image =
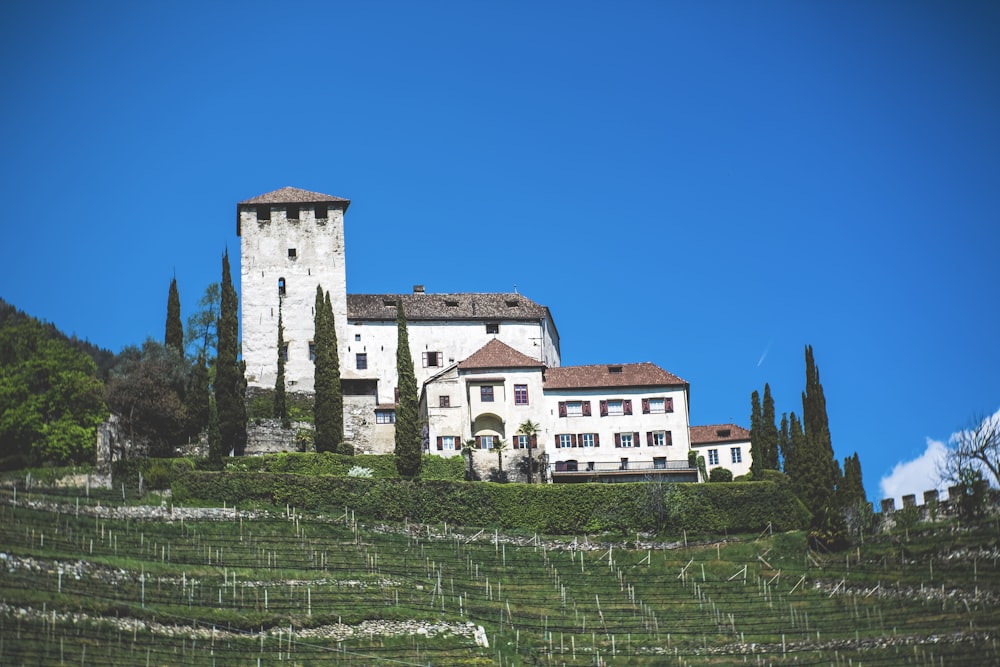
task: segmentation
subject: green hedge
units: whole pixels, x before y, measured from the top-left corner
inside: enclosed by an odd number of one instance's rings
[[[490,526],[555,534],[614,531],[626,534],[638,531],[696,532],[757,531],[771,524],[774,530],[800,529],[808,524],[808,513],[786,485],[768,482],[749,484],[723,483],[709,484],[602,484],[538,485],[471,483],[440,480],[410,481],[270,473],[211,473],[191,471],[176,478],[172,487],[176,501],[198,500],[232,504],[248,502],[293,506],[311,511],[338,512],[348,508],[366,520],[411,521],[471,526]]]
[[[358,455],[350,456],[325,452],[323,453],[282,453],[253,457],[244,457],[228,460],[226,467],[228,472],[256,472],[287,473],[310,476],[347,476],[350,470],[355,467],[367,468],[372,471],[372,478],[391,479],[399,479],[393,455]],[[421,479],[428,480],[447,480],[458,481],[464,479],[465,460],[459,456],[449,458],[425,455],[422,460]]]

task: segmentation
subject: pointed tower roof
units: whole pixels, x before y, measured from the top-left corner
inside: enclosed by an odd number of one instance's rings
[[[294,203],[308,203],[339,202],[349,206],[350,200],[329,195],[287,186],[240,202],[239,205]]]
[[[497,339],[493,339],[477,351],[458,364],[459,369],[490,369],[513,368],[545,368],[543,363],[524,354]]]

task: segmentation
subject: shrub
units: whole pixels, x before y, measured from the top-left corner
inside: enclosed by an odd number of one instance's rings
[[[353,477],[372,478],[373,475],[371,470],[367,468],[359,466],[354,466],[347,473],[349,477]]]
[[[721,467],[717,467],[710,470],[709,481],[712,482],[733,482],[733,474],[729,469]]]

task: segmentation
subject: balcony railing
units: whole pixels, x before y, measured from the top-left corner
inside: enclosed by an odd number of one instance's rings
[[[685,460],[649,461],[631,461],[627,463],[615,462],[555,462],[552,466],[551,472],[554,474],[575,473],[579,474],[598,473],[602,474],[669,471],[692,471],[697,469],[690,466],[689,462]]]

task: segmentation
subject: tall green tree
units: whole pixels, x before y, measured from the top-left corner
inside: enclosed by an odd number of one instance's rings
[[[185,346],[193,351],[191,355],[204,354],[209,366],[213,365],[210,354],[217,346],[217,326],[221,303],[221,288],[219,283],[213,282],[208,285],[198,304],[198,310],[189,316],[185,333]]]
[[[751,396],[751,413],[750,420],[751,426],[750,433],[751,447],[751,475],[753,480],[759,480],[763,478],[762,470],[765,468],[765,455],[764,450],[762,421],[763,419],[759,393],[755,389]]]
[[[195,437],[208,427],[210,408],[210,393],[208,368],[204,354],[199,353],[196,361],[192,368],[191,375],[188,385],[185,400],[187,423],[185,430],[189,438]]]
[[[245,382],[239,360],[238,337],[238,298],[231,279],[228,249],[223,256],[220,311],[217,327],[218,341],[215,393],[219,421],[220,445],[219,451],[209,452],[218,460],[230,451],[237,455],[243,455],[246,443],[246,427]]]
[[[803,425],[805,437],[805,450],[800,460],[801,469],[799,473],[805,495],[799,497],[816,518],[821,516],[823,508],[835,506],[835,495],[840,475],[839,465],[834,457],[829,428],[825,398],[818,368],[815,363],[812,346],[805,347],[806,372],[806,387],[802,394],[803,414]]]
[[[343,405],[340,391],[338,355],[336,349],[336,335],[334,318],[329,294],[325,295],[321,286],[317,286],[314,313],[314,406],[315,446],[317,452],[337,452],[341,445],[343,434]]]
[[[180,301],[176,278],[175,276],[171,281],[168,294],[167,311],[164,343],[167,348],[175,350],[182,359],[184,356],[184,331],[181,319],[181,310]]]
[[[868,502],[863,485],[862,472],[860,461],[857,452],[851,456],[844,458],[843,479],[838,488],[838,502],[841,507],[848,508],[860,503]]]
[[[774,402],[769,385],[765,383],[762,405],[761,425],[762,437],[762,450],[764,455],[763,468],[771,470],[779,470],[779,432],[775,422],[776,416]]]
[[[279,298],[278,338],[277,339],[277,375],[275,385],[273,407],[273,415],[276,419],[280,419],[284,428],[289,428],[290,424],[287,413],[287,409],[285,379],[285,347],[283,331],[283,324],[282,303]]]
[[[402,478],[415,478],[419,476],[421,464],[421,436],[419,420],[417,386],[412,358],[409,346],[407,326],[402,299],[397,299],[397,372],[399,397],[396,409],[395,438],[395,459],[398,472]]]
[[[778,439],[778,447],[782,463],[786,463],[791,449],[791,441],[789,421],[787,413],[783,413],[781,421]],[[787,469],[784,470],[787,474]]]
[[[790,413],[789,420],[787,444],[784,454],[784,472],[790,479],[793,491],[801,500],[806,492],[803,481],[801,460],[805,453],[806,447],[806,441],[801,422],[794,411]]]

